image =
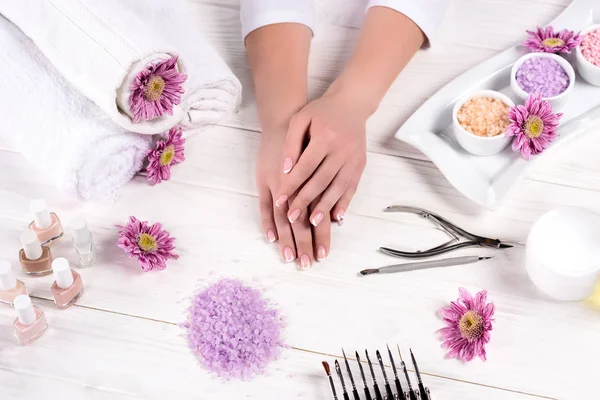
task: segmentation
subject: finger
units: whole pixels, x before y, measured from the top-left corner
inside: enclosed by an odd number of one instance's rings
[[[322,261],[326,259],[329,253],[330,248],[331,232],[331,221],[329,213],[328,213],[323,216],[323,218],[317,226],[313,228],[313,239],[315,252],[315,256],[318,261]]]
[[[280,249],[284,262],[289,263],[296,259],[295,245],[294,238],[291,226],[287,218],[287,206],[274,209],[273,213],[279,239]]]
[[[314,175],[310,177],[308,181],[302,187],[289,206],[288,216],[290,223],[294,223],[296,219],[299,215],[301,210],[307,209],[312,204],[315,199],[325,192],[336,176],[344,164],[343,159],[336,159],[333,157],[326,157],[322,164],[318,168]]]
[[[341,226],[343,223],[343,221],[346,210],[348,210],[350,204],[357,190],[361,175],[355,174],[354,178],[353,178],[343,194],[337,202],[333,208],[331,212],[331,219],[337,221]]]
[[[290,172],[300,156],[303,148],[304,142],[308,132],[311,120],[310,114],[300,111],[291,117],[283,150],[285,156],[283,164],[283,173],[286,174]]]
[[[336,176],[330,185],[323,194],[320,200],[313,210],[310,218],[311,222],[314,226],[318,226],[324,215],[331,214],[331,210],[345,193],[353,179],[356,168],[349,164],[345,164]],[[335,213],[333,218],[337,220],[337,219]]]
[[[308,220],[308,209],[302,213],[296,224],[292,224],[292,228],[298,256],[298,269],[303,270],[309,269],[312,266],[314,259],[312,232],[311,226]]]
[[[282,179],[275,202],[276,206],[278,207],[287,201],[291,196],[294,193],[313,175],[327,154],[326,148],[319,141],[311,141],[302,154],[297,164],[289,174]]]
[[[269,243],[274,243],[277,239],[277,230],[274,218],[274,214],[272,198],[271,192],[268,188],[264,187],[265,188],[259,188],[259,205],[263,232],[264,232]]]

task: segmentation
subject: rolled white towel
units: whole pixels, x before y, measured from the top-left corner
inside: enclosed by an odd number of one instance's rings
[[[17,28],[0,15],[0,94],[0,109],[2,113],[2,122],[0,126],[0,138],[22,154],[62,190],[84,200],[94,199],[109,194],[130,180],[141,167],[151,143],[151,136],[128,133],[110,121],[98,107],[72,87],[57,71],[31,41]]]
[[[0,1],[0,13],[17,25],[26,35],[30,37],[63,76],[86,96],[98,105],[111,119],[128,131],[149,134],[163,133],[180,122],[189,127],[197,127],[215,122],[231,114],[239,104],[242,86],[213,48],[187,19],[182,10],[183,4],[176,0],[164,2],[156,0],[29,0],[24,1]],[[174,95],[172,114],[166,113],[162,116],[146,120],[137,120],[138,113],[130,106],[131,88],[139,72],[159,63],[177,58],[176,71],[188,76],[181,86],[184,91],[182,95]]]

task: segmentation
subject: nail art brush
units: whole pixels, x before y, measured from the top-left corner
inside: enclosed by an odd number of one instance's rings
[[[478,262],[482,260],[490,259],[492,257],[467,256],[462,257],[458,257],[420,262],[415,262],[400,264],[396,264],[373,269],[367,269],[360,271],[361,276],[382,273],[391,273],[412,271],[426,269],[470,264]]]
[[[346,389],[345,383],[344,381],[342,372],[338,361],[336,359],[335,361],[335,368],[341,383],[342,387],[344,400],[350,400],[349,397],[348,393]]]
[[[409,400],[419,400],[417,396],[412,387],[412,385],[407,371],[406,366],[402,358],[402,356],[400,350],[399,345],[397,345],[400,358],[401,362],[401,367],[406,378],[408,387]]]
[[[352,392],[353,394],[354,400],[360,400],[360,398],[357,390],[355,384],[350,367],[343,348],[342,347],[342,351],[344,359],[345,364],[348,374],[352,388]]]
[[[418,384],[420,395],[421,400],[430,400],[429,394],[423,384],[419,369],[416,360],[412,351],[410,348],[410,352],[412,361],[418,381]]]
[[[329,379],[330,384],[333,394],[334,400],[338,400],[333,379],[330,372],[330,367],[328,363],[329,362],[323,361],[322,364]]]
[[[360,357],[357,351],[355,351],[355,355],[357,362],[359,366],[360,373],[363,381],[364,387],[364,391],[366,400],[372,400],[365,376],[363,367],[361,362]]]
[[[380,353],[378,349],[376,352],[376,356],[380,365],[384,379],[384,383],[387,397],[390,399],[393,399],[393,393],[390,385],[388,380],[384,364]]]
[[[406,400],[399,377],[397,371],[395,363],[393,357],[392,353],[388,345],[386,345],[391,363],[394,375],[394,380],[397,393],[397,398],[400,400]]]
[[[383,400],[380,390],[377,383],[376,378],[371,361],[368,354],[367,350],[365,350],[365,352],[370,371],[372,376],[374,389],[375,395],[376,400]]]

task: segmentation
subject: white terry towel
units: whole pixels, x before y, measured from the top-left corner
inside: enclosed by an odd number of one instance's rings
[[[242,86],[213,48],[187,19],[181,2],[174,0],[32,0],[23,1],[2,0],[0,4],[0,13],[17,25],[40,49],[64,77],[86,96],[93,101],[115,122],[129,131],[147,134],[163,133],[179,122],[188,127],[198,127],[215,122],[231,114],[240,102]],[[172,115],[167,115],[143,122],[134,122],[129,106],[130,84],[139,71],[156,62],[167,59],[178,55],[178,70],[189,75],[183,86],[185,91],[180,104],[175,106]]]
[[[109,194],[130,180],[141,167],[151,143],[151,136],[128,133],[110,121],[96,105],[73,88],[56,70],[31,41],[17,28],[0,15],[0,96],[0,138],[22,154],[62,190],[83,200],[93,199]]]

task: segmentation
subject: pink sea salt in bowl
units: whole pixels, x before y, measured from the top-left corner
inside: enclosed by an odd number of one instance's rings
[[[595,86],[600,86],[600,65],[595,64],[584,55],[582,48],[586,47],[586,53],[592,53],[595,60],[600,60],[600,46],[598,43],[597,39],[600,34],[600,24],[595,24],[582,31],[582,34],[586,36],[591,33],[594,41],[590,41],[590,37],[585,37],[581,45],[575,49],[575,65],[580,76],[587,82]]]
[[[521,88],[528,83],[523,80],[529,80],[535,86],[535,82],[539,83],[539,88],[544,90],[545,93],[540,92],[543,99],[548,100],[555,112],[565,106],[568,101],[568,98],[574,86],[576,77],[574,68],[566,59],[555,54],[534,52],[524,55],[515,62],[512,68],[510,85],[513,92],[524,102],[532,91],[536,94],[536,90],[532,88],[529,92]],[[530,68],[524,75],[522,67],[529,67]],[[535,67],[540,66],[547,69],[545,71]],[[553,95],[548,95],[547,92],[554,90]],[[551,87],[553,83],[556,87]]]
[[[457,141],[463,149],[472,154],[478,156],[491,156],[499,153],[506,148],[513,138],[505,134],[505,130],[496,123],[489,121],[495,119],[485,115],[477,116],[477,107],[470,111],[476,114],[469,116],[469,119],[475,120],[470,123],[465,123],[464,117],[461,118],[459,114],[464,113],[463,106],[468,105],[475,99],[482,99],[493,100],[502,104],[501,117],[504,125],[508,126],[508,109],[516,104],[509,97],[499,92],[491,90],[479,90],[469,94],[456,102],[453,111],[453,131]],[[498,104],[497,102],[491,111],[494,115],[498,113]],[[465,126],[460,123],[462,118]],[[491,126],[486,127],[487,123]]]

